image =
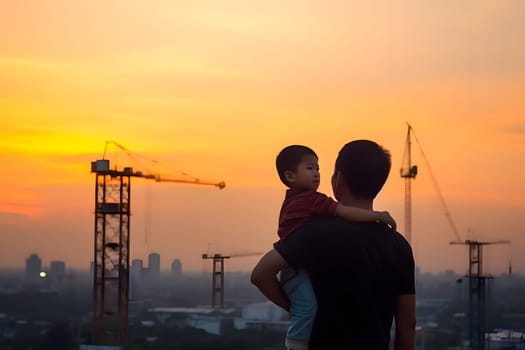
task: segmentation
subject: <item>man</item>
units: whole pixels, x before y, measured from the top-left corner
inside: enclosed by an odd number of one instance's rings
[[[395,332],[394,345],[396,350],[413,350],[415,346],[415,299],[414,260],[410,246],[403,236],[382,223],[356,223],[334,217],[313,220],[299,228],[294,234],[276,244],[273,249],[263,256],[252,271],[251,280],[267,298],[285,310],[289,310],[289,301],[283,293],[277,274],[283,268],[290,267],[307,270],[316,294],[318,309],[310,340],[309,350],[333,348],[338,349],[389,349],[391,322],[395,319]],[[386,181],[391,167],[390,153],[374,142],[363,139],[347,143],[339,153],[332,178],[332,188],[336,199],[343,205],[372,210],[374,200]]]

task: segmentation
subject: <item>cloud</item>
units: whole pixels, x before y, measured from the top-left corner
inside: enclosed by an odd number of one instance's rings
[[[508,134],[519,135],[525,136],[525,123],[515,123],[513,124],[506,125],[504,128],[503,126],[502,130],[503,132]]]
[[[0,227],[6,226],[9,227],[22,227],[27,226],[28,219],[33,219],[41,215],[42,210],[37,207],[20,204],[13,203],[9,204],[4,203],[0,203]]]

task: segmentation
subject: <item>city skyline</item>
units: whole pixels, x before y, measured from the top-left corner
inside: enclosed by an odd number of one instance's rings
[[[52,267],[53,263],[65,263],[65,271],[93,271],[93,259],[85,266],[80,266],[70,267],[67,262],[53,259],[46,264],[38,253],[33,253],[24,259],[26,264],[13,267],[6,267],[0,266],[0,271],[10,271],[8,270],[23,272],[27,273],[29,268],[33,271],[44,272],[48,272]],[[165,263],[160,265],[159,272],[164,273],[168,272],[172,274],[178,275],[189,272],[189,273],[200,272],[193,270],[188,271],[184,270],[184,263],[179,258],[165,259],[160,258],[160,262],[165,261]],[[148,256],[144,259],[136,258],[130,258],[130,277],[136,271],[147,272],[150,268],[147,262]],[[465,271],[456,271],[450,268],[445,268],[441,270],[432,271],[423,269],[419,266],[416,266],[417,274],[440,274],[452,272],[467,275],[467,265]],[[512,264],[504,266],[501,270],[496,271],[496,274],[490,273],[486,275],[493,276],[509,275],[514,274],[523,275],[513,270]],[[225,271],[225,273],[230,272],[239,273],[246,272],[244,268],[239,270]],[[211,267],[200,271],[201,272],[207,274],[212,270]],[[30,264],[30,260],[34,262],[35,256],[38,260],[38,265]],[[148,255],[155,254],[161,255],[153,252]],[[37,270],[35,266],[39,266]]]
[[[130,259],[130,270],[134,269],[132,264],[136,263],[142,270],[151,270],[155,273],[163,271],[170,271],[176,274],[182,273],[183,269],[183,265],[180,259],[176,258],[170,259],[167,260],[169,265],[165,266],[160,264],[161,261],[166,260],[161,258],[160,254],[154,252],[148,253],[148,263],[144,264],[145,260],[136,258]],[[25,264],[23,267],[26,273],[33,274],[38,277],[41,272],[45,272],[57,267],[65,270],[68,261],[61,261],[54,259],[49,260],[46,264],[38,252],[34,252],[25,258]],[[84,270],[92,270],[93,261],[90,261],[88,266],[84,267]],[[58,264],[63,264],[63,267],[58,267]],[[1,266],[0,270],[2,270]]]

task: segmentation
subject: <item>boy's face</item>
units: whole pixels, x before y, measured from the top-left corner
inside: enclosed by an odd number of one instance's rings
[[[296,171],[287,171],[287,177],[291,188],[296,188],[306,190],[317,190],[319,186],[320,182],[320,175],[318,161],[317,157],[311,155],[307,155],[302,158],[302,160],[297,167]]]

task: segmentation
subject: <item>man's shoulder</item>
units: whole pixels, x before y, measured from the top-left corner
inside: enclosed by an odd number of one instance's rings
[[[359,236],[369,234],[383,234],[391,240],[397,241],[402,245],[410,246],[405,237],[400,233],[393,230],[385,224],[381,223],[368,223],[348,221],[336,216],[332,217],[317,217],[302,225],[297,231],[303,231],[303,234],[325,234],[330,232],[339,233],[343,233],[349,235],[355,234]]]
[[[312,227],[312,228],[321,227],[332,226],[336,227],[347,228],[348,226],[352,226],[356,223],[348,221],[336,216],[320,216],[314,218],[303,225],[303,227],[307,228]]]
[[[315,217],[310,220],[296,230],[299,231],[308,232],[313,234],[317,233],[338,232],[356,232],[362,230],[363,226],[358,223],[348,221],[336,216],[318,216],[320,217]]]
[[[347,230],[352,230],[356,229],[361,230],[368,230],[376,228],[382,228],[383,224],[371,222],[362,222],[352,221],[346,220],[338,216],[320,216],[314,218],[307,223],[303,225],[306,228],[313,228],[324,227],[322,228],[330,227],[342,229]]]

